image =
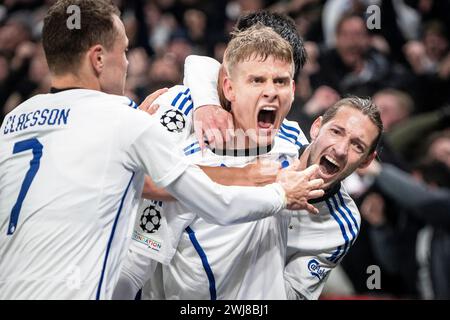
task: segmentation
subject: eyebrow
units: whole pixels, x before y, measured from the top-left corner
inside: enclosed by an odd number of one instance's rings
[[[279,77],[274,77],[274,80],[282,80],[287,81],[291,79],[289,76],[277,76]]]
[[[265,78],[263,79],[268,78],[262,75],[251,74],[249,75],[248,76],[249,79],[258,78]]]
[[[358,137],[354,137],[356,138],[351,139],[358,142],[359,143],[366,149],[368,148],[368,146],[363,140]],[[331,125],[335,127],[336,127],[336,128],[345,132],[346,132],[346,129],[343,127],[336,124]]]
[[[248,77],[250,79],[254,79],[256,78],[261,79],[265,79],[270,78],[264,75],[249,74]],[[292,78],[289,76],[276,76],[272,79],[277,80],[289,80]]]

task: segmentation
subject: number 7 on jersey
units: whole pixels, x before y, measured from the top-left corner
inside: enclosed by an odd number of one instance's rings
[[[30,163],[30,167],[26,174],[23,182],[21,186],[18,198],[15,204],[12,209],[9,223],[7,233],[7,235],[11,235],[15,232],[21,208],[26,195],[33,180],[40,166],[40,160],[42,156],[43,147],[37,138],[31,138],[26,140],[20,141],[14,144],[13,154],[15,154],[29,150],[32,150],[33,157]]]

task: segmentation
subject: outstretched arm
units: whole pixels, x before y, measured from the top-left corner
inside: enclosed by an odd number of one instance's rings
[[[273,161],[257,161],[241,168],[221,167],[214,167],[200,166],[201,169],[207,174],[210,179],[219,184],[227,186],[235,185],[236,186],[264,186],[275,182],[280,167],[278,163]],[[171,201],[176,200],[165,189],[157,187],[153,182],[150,177],[146,176],[145,181],[144,188],[142,196],[147,199],[166,201]]]
[[[420,219],[429,223],[440,226],[445,225],[450,226],[450,192],[446,189],[440,189],[432,190],[425,185],[416,181],[408,174],[388,164],[383,164],[380,172],[376,179],[376,182],[383,192],[388,195],[404,207],[411,209],[410,212]]]

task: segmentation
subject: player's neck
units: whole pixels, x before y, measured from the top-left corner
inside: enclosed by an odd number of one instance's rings
[[[51,86],[56,89],[71,88],[75,87],[77,88],[81,88],[101,91],[100,86],[98,82],[87,77],[82,77],[71,73],[67,73],[67,74],[55,76],[52,77]]]

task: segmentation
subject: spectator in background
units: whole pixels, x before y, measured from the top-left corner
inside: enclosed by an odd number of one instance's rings
[[[408,165],[401,155],[394,149],[386,137],[392,129],[399,125],[403,122],[407,120],[414,109],[414,102],[408,94],[399,90],[387,88],[377,92],[374,96],[374,102],[379,108],[384,128],[385,134],[380,144],[379,153],[379,159],[384,162],[392,164],[405,170],[408,169]]]
[[[359,16],[354,14],[343,16],[336,26],[336,48],[329,49],[322,53],[319,59],[320,71],[312,77],[314,87],[316,88],[321,85],[326,85],[331,87],[337,91],[340,95],[352,94],[363,96],[371,96],[377,91],[387,86],[398,87],[405,82],[404,78],[405,74],[397,71],[392,63],[386,57],[371,46],[370,41],[370,37],[364,19]]]
[[[294,101],[294,103],[288,116],[289,119],[294,120],[298,122],[302,130],[305,134],[309,140],[310,138],[308,128],[310,128],[313,122],[317,117],[322,115],[325,111],[337,102],[340,98],[339,94],[333,89],[327,86],[322,86],[315,90],[310,98],[304,105],[300,105],[298,100]],[[296,86],[301,88],[298,91],[302,90],[301,84]]]
[[[9,58],[13,57],[17,49],[21,43],[31,40],[31,30],[27,22],[27,16],[22,13],[16,13],[7,19],[6,21],[0,29],[0,52]]]
[[[313,89],[310,78],[320,70],[320,66],[318,62],[319,54],[319,48],[315,42],[307,41],[304,45],[308,58],[302,70],[302,72],[297,75],[296,82],[295,100],[288,115],[288,119],[297,121],[309,140],[309,129],[316,118],[321,115],[330,107],[340,99],[340,95],[333,89],[327,86],[321,86],[315,90]]]
[[[171,34],[167,47],[167,52],[173,55],[178,66],[179,65],[183,65],[185,60],[187,56],[193,54],[193,48],[192,43],[187,34],[186,30],[180,28],[176,30]]]
[[[389,132],[393,126],[397,125],[409,117],[412,112],[413,112],[414,104],[410,96],[405,93],[395,89],[383,89],[375,94],[373,98],[374,102],[377,106],[379,108],[385,132]]]
[[[324,43],[328,48],[332,48],[336,46],[336,34],[337,26],[342,17],[346,15],[351,13],[358,14],[362,14],[365,7],[375,2],[370,0],[326,0],[322,13],[322,26],[324,33]]]
[[[205,13],[200,10],[194,9],[190,9],[185,12],[184,17],[184,23],[187,29],[187,34],[193,46],[192,50],[195,54],[199,55],[203,55],[207,54],[207,32],[206,27],[207,19]]]
[[[450,105],[446,105],[434,111],[419,114],[405,121],[400,125],[394,127],[386,137],[389,142],[396,151],[403,156],[404,159],[408,159],[412,163],[421,157],[421,155],[425,154],[424,149],[427,149],[431,141],[427,141],[427,137],[436,132],[450,128]]]
[[[421,17],[422,23],[426,23],[432,20],[438,20],[448,26],[450,25],[450,15],[448,14],[450,11],[450,2],[446,0],[403,0],[407,5],[417,10]]]
[[[390,165],[380,165],[376,162],[367,172],[375,178],[375,183],[381,192],[392,199],[404,209],[402,213],[405,219],[418,221],[433,227],[433,238],[430,244],[430,256],[429,267],[433,288],[433,298],[442,299],[450,299],[450,188],[450,168],[439,162],[433,162],[421,167],[422,182],[416,181],[413,177]],[[374,246],[381,263],[392,272],[398,271],[401,276],[409,275],[405,280],[405,284],[415,284],[417,279],[416,270],[417,266],[414,242],[416,234],[410,234],[407,242],[401,242],[397,232],[380,228],[385,226],[382,198],[374,194],[373,198],[367,197],[361,208],[363,216],[367,217],[377,229],[378,235],[374,235]],[[431,184],[435,188],[430,188]]]
[[[424,26],[422,39],[408,42],[404,47],[404,51],[405,57],[415,77],[415,95],[419,101],[419,107],[421,112],[435,109],[446,103],[450,103],[450,94],[447,89],[450,85],[450,49],[448,39],[447,29],[440,21],[431,21]]]
[[[383,289],[382,293],[397,296],[418,297],[415,281],[417,273],[414,254],[416,234],[424,224],[412,220],[401,214],[402,209],[392,201],[377,193],[378,191],[373,185],[373,179],[356,171],[345,180],[345,184],[351,195],[360,206],[371,207],[370,214],[362,214],[362,228],[368,231],[362,233],[354,249],[347,257],[343,264],[344,269],[348,274],[358,292],[364,292],[368,289],[361,284],[366,275],[365,268],[370,264],[382,265]],[[382,89],[375,94],[373,100],[380,110],[381,118],[387,134],[397,125],[406,120],[409,114],[413,109],[413,101],[406,93],[393,89]],[[386,163],[390,163],[406,170],[409,166],[404,160],[391,146],[388,140],[383,137],[380,143],[378,153],[379,159]],[[386,250],[383,257],[387,262],[381,264],[379,254],[384,252],[380,248],[379,242],[385,243],[395,238],[395,242],[390,242],[399,249]],[[395,262],[399,258],[409,261],[402,270]]]
[[[439,161],[445,164],[450,168],[450,129],[440,132],[438,132],[430,136],[426,144],[428,147],[427,160],[432,161],[434,160]]]

